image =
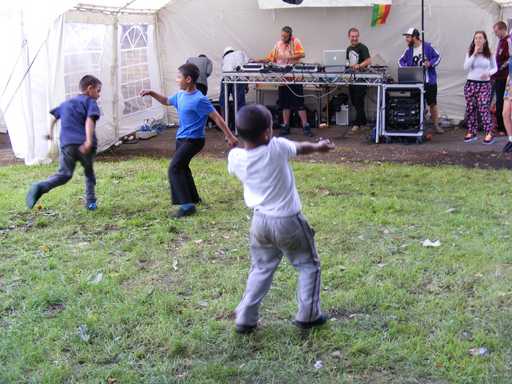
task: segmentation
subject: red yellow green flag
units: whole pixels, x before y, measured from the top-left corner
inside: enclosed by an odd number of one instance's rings
[[[391,9],[391,5],[382,5],[377,4],[373,5],[372,17],[371,26],[374,27],[378,25],[382,25],[386,23],[388,17]]]

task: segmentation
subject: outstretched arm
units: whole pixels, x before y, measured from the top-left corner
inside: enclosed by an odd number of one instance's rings
[[[226,124],[224,120],[220,114],[216,111],[209,113],[209,116],[215,123],[224,133],[229,146],[234,147],[238,144],[238,140],[233,134]]]
[[[160,94],[152,90],[146,90],[144,89],[140,91],[140,95],[141,97],[146,96],[150,96],[152,97],[163,105],[167,105],[166,106],[170,105],[167,97]]]
[[[306,155],[311,154],[317,152],[327,152],[333,150],[335,147],[334,143],[327,139],[320,141],[316,143],[304,142],[300,142],[296,143],[297,155]]]

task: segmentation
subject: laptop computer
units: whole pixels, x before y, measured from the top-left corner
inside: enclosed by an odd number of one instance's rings
[[[326,50],[322,53],[324,53],[324,64],[326,72],[342,72],[345,70],[347,61],[346,56],[346,50]]]
[[[403,84],[413,84],[424,83],[423,67],[398,67],[398,83]]]

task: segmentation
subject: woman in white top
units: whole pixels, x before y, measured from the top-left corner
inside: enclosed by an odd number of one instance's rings
[[[492,144],[495,140],[492,132],[493,124],[490,107],[492,97],[491,76],[498,71],[496,61],[490,50],[486,33],[483,31],[476,31],[464,64],[464,69],[468,72],[467,81],[464,90],[466,105],[466,122],[468,130],[464,138],[465,143],[477,141],[478,119],[479,114],[485,131],[484,144]]]

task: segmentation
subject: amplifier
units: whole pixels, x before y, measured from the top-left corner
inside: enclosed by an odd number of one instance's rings
[[[414,89],[404,89],[396,90],[390,89],[386,91],[385,116],[385,124],[387,132],[417,132],[421,129],[422,123],[422,104],[421,90],[412,88]]]

